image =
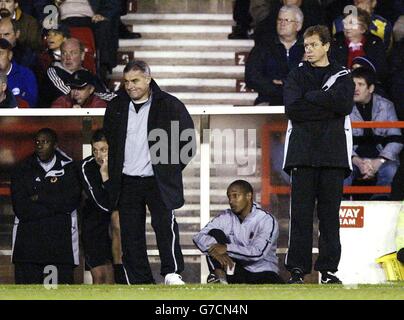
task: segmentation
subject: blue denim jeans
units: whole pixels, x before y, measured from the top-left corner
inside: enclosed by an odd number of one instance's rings
[[[398,161],[391,160],[387,160],[384,164],[381,165],[376,175],[376,181],[375,186],[390,186],[395,175],[399,165]],[[344,180],[344,186],[351,186],[353,181],[361,177],[362,175],[359,169],[356,165],[353,165],[353,170],[350,176]],[[370,199],[376,199],[383,195],[375,194]]]

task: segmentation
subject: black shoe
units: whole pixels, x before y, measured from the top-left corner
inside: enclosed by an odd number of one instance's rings
[[[249,35],[246,33],[233,33],[235,32],[232,33],[228,35],[228,39],[234,40],[241,39],[249,39]]]
[[[290,284],[304,284],[304,275],[301,269],[295,268],[291,271],[291,277],[288,281],[287,283]]]
[[[324,284],[342,284],[342,282],[334,273],[330,272],[326,271],[328,272],[322,272],[321,275],[321,283]]]
[[[134,39],[141,38],[141,34],[140,33],[130,32],[127,27],[126,25],[121,22],[120,21],[119,30],[119,38],[122,39]]]
[[[228,39],[248,39],[250,38],[248,32],[248,30],[239,26],[236,26],[232,27],[232,32],[228,35]]]
[[[131,32],[127,30],[127,31],[120,32],[119,34],[119,38],[122,39],[136,39],[141,38],[141,34],[140,33],[132,32]]]
[[[128,280],[126,278],[125,272],[122,264],[115,264],[113,265],[115,282],[117,284],[128,284]]]

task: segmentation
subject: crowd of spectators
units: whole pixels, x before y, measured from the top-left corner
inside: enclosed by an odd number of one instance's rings
[[[108,89],[108,77],[117,63],[118,39],[134,39],[142,36],[138,33],[130,32],[126,25],[121,21],[121,17],[127,13],[127,0],[0,0],[0,72],[4,74],[5,80],[4,96],[1,102],[1,108],[29,107],[44,108],[59,106],[68,107],[66,103],[53,103],[59,98],[70,93],[70,84],[74,82],[75,72],[79,70],[89,71],[85,77],[87,82],[94,86],[95,94],[97,98],[78,103],[74,97],[83,96],[76,93],[86,88],[76,87],[75,93],[69,96],[73,101],[72,106],[96,107],[107,103],[101,103],[97,100],[109,101],[113,96]]]

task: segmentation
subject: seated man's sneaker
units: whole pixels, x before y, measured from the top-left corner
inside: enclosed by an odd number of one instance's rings
[[[207,278],[207,283],[210,284],[228,284],[227,279],[224,277],[220,277],[216,275],[213,273],[211,273]]]
[[[207,278],[207,283],[219,283],[219,279],[218,276],[217,278],[215,274],[211,273],[210,273]]]
[[[342,282],[334,273],[330,272],[321,272],[321,283],[324,284],[342,284]]]
[[[291,277],[288,281],[287,283],[290,284],[304,284],[304,274],[302,270],[298,268],[293,268],[291,272]]]
[[[179,274],[173,273],[168,273],[170,274],[166,274],[165,279],[165,285],[184,285],[185,283],[182,279],[182,278]]]

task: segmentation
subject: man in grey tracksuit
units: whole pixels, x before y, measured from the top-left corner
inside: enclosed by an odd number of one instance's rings
[[[208,278],[208,282],[235,283],[284,283],[278,274],[278,259],[276,255],[277,241],[279,233],[278,224],[274,216],[258,207],[253,201],[253,190],[250,184],[243,180],[236,180],[228,187],[227,194],[231,208],[226,210],[208,223],[193,239],[196,246],[207,255],[208,264],[211,274]],[[234,273],[228,271],[233,269]]]

